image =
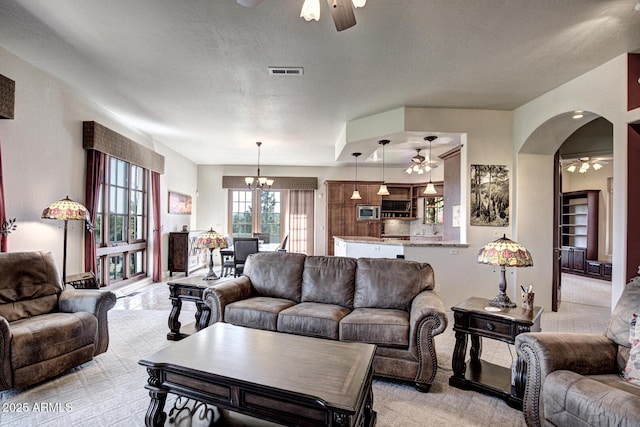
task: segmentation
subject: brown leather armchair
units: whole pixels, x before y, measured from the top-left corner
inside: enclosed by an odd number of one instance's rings
[[[613,312],[606,334],[552,333],[524,333],[517,336],[515,344],[517,353],[527,364],[527,379],[523,404],[523,412],[528,426],[554,425],[569,426],[605,425],[628,426],[640,426],[640,387],[623,380],[620,375],[628,360],[631,346],[629,342],[630,328],[629,319],[633,313],[640,313],[640,276],[628,283]]]
[[[109,341],[107,321],[107,313],[115,304],[116,298],[112,292],[96,290],[63,290],[59,274],[51,253],[39,252],[18,252],[14,253],[0,253],[0,390],[30,386],[62,373],[69,369],[89,361],[95,356],[107,350]]]

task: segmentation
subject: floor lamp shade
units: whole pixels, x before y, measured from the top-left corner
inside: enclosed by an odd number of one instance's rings
[[[63,270],[62,279],[63,287],[66,286],[66,269],[67,247],[67,238],[68,220],[81,220],[88,221],[88,212],[85,206],[72,200],[67,196],[66,198],[53,202],[44,209],[40,218],[47,219],[60,220],[64,221],[64,235],[63,258]]]

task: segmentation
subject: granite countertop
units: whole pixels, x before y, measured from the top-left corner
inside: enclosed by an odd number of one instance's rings
[[[405,246],[435,247],[468,247],[470,244],[456,242],[435,240],[431,241],[427,240],[407,240],[358,236],[334,236],[334,239],[350,243],[381,244],[386,245]]]

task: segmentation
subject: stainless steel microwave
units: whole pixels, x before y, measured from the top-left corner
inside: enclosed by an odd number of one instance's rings
[[[361,221],[372,220],[380,220],[380,213],[381,207],[378,205],[357,205],[357,220]]]

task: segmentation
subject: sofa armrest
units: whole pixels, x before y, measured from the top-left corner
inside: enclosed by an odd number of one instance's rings
[[[617,345],[603,335],[593,334],[561,333],[523,333],[516,337],[515,345],[518,356],[527,364],[527,377],[523,405],[523,412],[528,425],[541,425],[544,418],[544,412],[542,395],[546,376],[557,370],[570,370],[582,375],[591,375],[611,373],[615,372],[616,366]]]
[[[214,285],[205,289],[203,293],[203,298],[204,302],[209,308],[211,313],[210,318],[209,325],[224,320],[224,311],[227,304],[249,298],[252,294],[252,287],[250,279],[246,276],[242,276],[235,279]]]
[[[8,322],[4,317],[0,316],[0,386],[0,390],[10,389],[13,384],[10,351],[10,344],[12,336]]]
[[[433,337],[442,333],[446,328],[449,321],[442,302],[437,293],[431,290],[425,290],[419,294],[413,299],[410,311],[409,350],[415,359],[418,360],[420,368],[415,382],[430,384],[434,381],[437,370],[437,358],[435,344]]]
[[[61,293],[59,300],[59,310],[62,312],[71,313],[83,311],[93,314],[98,319],[98,332],[97,341],[95,347],[94,356],[103,353],[107,350],[109,341],[108,328],[107,312],[116,305],[116,297],[114,293],[110,291],[92,290],[88,289],[86,290],[66,290]]]

